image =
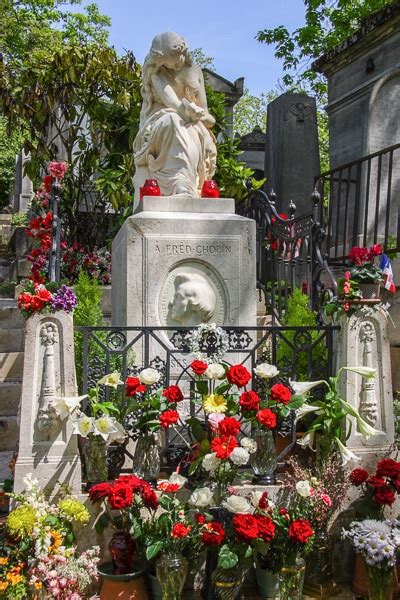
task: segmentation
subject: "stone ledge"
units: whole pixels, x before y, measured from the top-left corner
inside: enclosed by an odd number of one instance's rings
[[[235,214],[235,203],[234,199],[222,198],[203,198],[188,196],[167,196],[169,197],[144,196],[137,209],[135,214],[139,214],[145,212],[163,212],[193,213],[230,214]]]

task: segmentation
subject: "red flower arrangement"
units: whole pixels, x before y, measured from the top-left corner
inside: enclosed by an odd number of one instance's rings
[[[385,507],[390,506],[395,502],[396,497],[400,490],[400,463],[390,458],[384,458],[378,462],[375,474],[371,476],[365,469],[359,468],[353,470],[349,475],[349,479],[352,484],[360,489],[362,495],[355,504],[357,510],[362,517],[369,518],[383,518]]]

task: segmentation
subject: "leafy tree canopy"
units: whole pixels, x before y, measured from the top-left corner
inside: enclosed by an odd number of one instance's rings
[[[304,0],[305,8],[305,25],[291,32],[283,25],[272,29],[266,29],[259,31],[256,37],[260,42],[275,45],[275,57],[282,60],[284,72],[283,82],[289,89],[298,84],[303,88],[316,94],[318,98],[322,98],[326,91],[326,84],[324,79],[312,70],[312,64],[314,60],[343,41],[360,27],[362,20],[374,12],[394,2],[390,0]]]

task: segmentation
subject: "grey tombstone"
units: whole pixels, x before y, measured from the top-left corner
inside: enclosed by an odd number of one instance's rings
[[[28,176],[24,174],[24,166],[26,162],[30,160],[30,156],[23,151],[17,155],[15,167],[15,178],[14,189],[12,197],[12,205],[14,213],[21,212],[27,212],[29,203],[33,194],[33,186],[32,182]]]
[[[314,181],[320,169],[316,108],[315,99],[303,94],[284,93],[268,105],[267,118],[267,132],[265,158],[266,192],[274,190],[277,196],[277,209],[282,212],[292,199],[297,207],[296,216],[311,213],[309,198],[314,188]]]

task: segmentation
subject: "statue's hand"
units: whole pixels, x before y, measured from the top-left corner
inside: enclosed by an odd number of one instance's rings
[[[185,116],[184,117],[185,121],[190,122],[197,122],[203,119],[205,115],[205,111],[200,107],[193,102],[189,102],[185,99],[182,100],[182,105],[184,109]]]

